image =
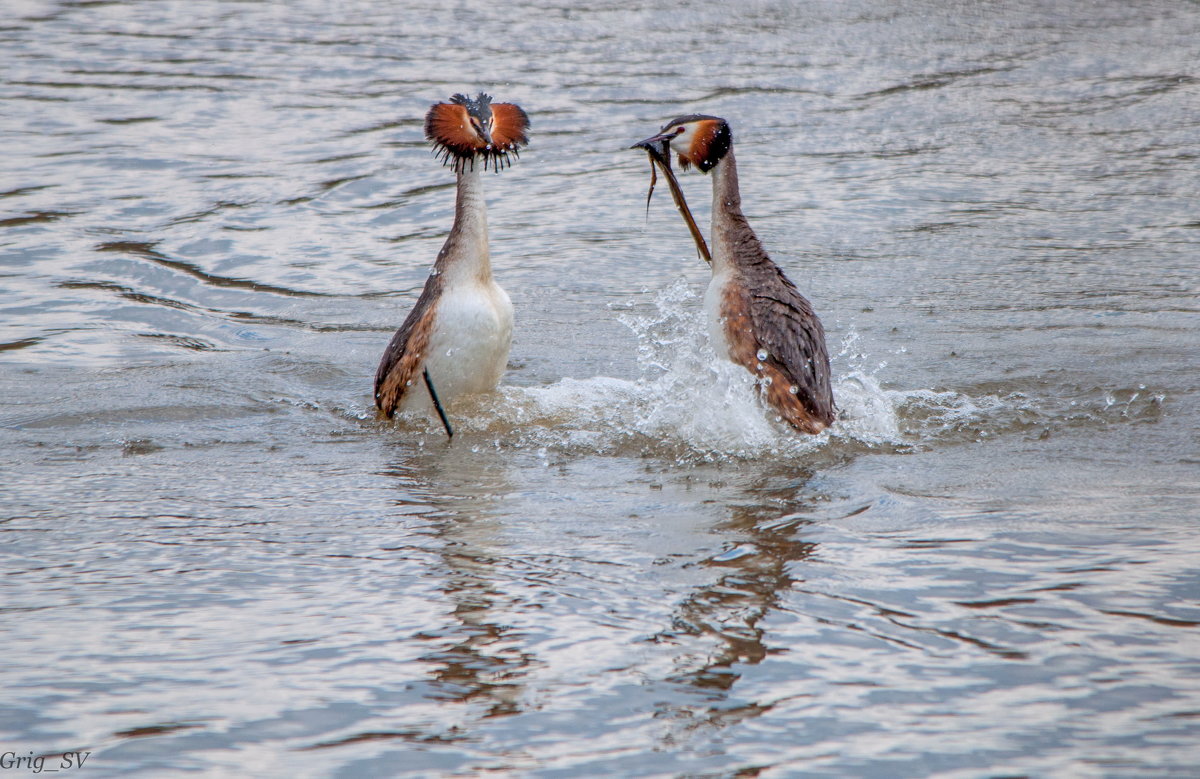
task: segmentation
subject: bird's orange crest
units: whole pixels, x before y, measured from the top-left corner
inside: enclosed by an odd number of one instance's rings
[[[497,103],[492,105],[494,121],[492,132],[493,143],[502,152],[511,152],[518,155],[519,147],[528,144],[527,130],[530,124],[527,114],[518,105],[510,103]]]
[[[437,147],[450,153],[455,156],[468,156],[484,149],[486,144],[473,130],[467,109],[461,104],[440,103],[432,105],[426,116],[425,129],[426,137]]]
[[[530,123],[527,115],[519,106],[509,103],[492,103],[489,95],[482,93],[472,99],[462,94],[453,95],[449,103],[439,103],[432,105],[426,116],[425,127],[426,138],[433,143],[435,154],[439,154],[444,163],[460,170],[466,165],[474,166],[476,157],[482,158],[484,168],[490,166],[497,172],[510,164],[509,153],[519,157],[519,147],[528,143],[526,131]]]
[[[729,126],[724,120],[717,118],[704,118],[697,122],[691,143],[688,149],[679,149],[678,153],[681,165],[685,168],[693,164],[704,173],[713,168],[728,151],[732,142]]]

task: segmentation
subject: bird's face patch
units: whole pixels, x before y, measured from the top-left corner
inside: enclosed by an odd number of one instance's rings
[[[509,103],[493,103],[489,95],[481,93],[474,99],[458,93],[452,96],[449,103],[435,103],[426,114],[425,134],[444,163],[460,171],[467,165],[474,166],[476,157],[482,158],[485,169],[490,165],[496,172],[510,164],[509,153],[519,157],[519,147],[528,143],[527,130],[529,123],[528,116],[519,106]]]
[[[689,115],[674,119],[665,126],[660,135],[667,136],[671,148],[677,153],[680,165],[684,168],[694,165],[703,172],[708,172],[725,156],[732,144],[731,132],[727,122],[722,118],[703,115]]]

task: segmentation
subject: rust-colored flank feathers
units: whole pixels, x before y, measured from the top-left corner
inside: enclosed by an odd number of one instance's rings
[[[376,405],[386,418],[391,419],[405,396],[419,381],[425,357],[429,350],[429,342],[435,326],[436,302],[442,292],[443,278],[440,274],[429,277],[417,302],[391,341],[379,364],[375,381],[375,397]]]
[[[818,434],[837,418],[830,386],[831,378],[823,328],[809,303],[779,269],[772,263],[751,269],[748,275],[760,277],[726,284],[720,308],[730,359],[757,377],[766,400],[790,426],[803,433]]]

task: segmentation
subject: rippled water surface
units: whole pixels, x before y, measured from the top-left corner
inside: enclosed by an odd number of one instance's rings
[[[1189,776],[1200,762],[1200,177],[1200,6],[1193,2],[603,3],[11,2],[0,25],[0,611],[0,746],[11,761],[91,753],[81,775],[468,775]],[[663,190],[646,210],[647,160],[627,146],[690,111],[727,116],[734,127],[746,211],[771,253],[814,303],[828,331],[842,420],[823,437],[798,439],[776,427],[756,404],[746,377],[711,355],[699,300],[707,275]],[[533,143],[510,170],[487,178],[494,269],[518,312],[511,362],[499,393],[455,410],[459,433],[450,445],[434,420],[375,421],[370,393],[376,361],[418,293],[451,222],[454,182],[421,137],[424,110],[453,92],[483,89],[530,112]],[[709,180],[691,172],[681,180],[706,228]]]

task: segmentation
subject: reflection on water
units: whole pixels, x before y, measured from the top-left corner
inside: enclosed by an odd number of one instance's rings
[[[4,573],[1,741],[19,754],[89,750],[96,775],[795,775],[1190,775],[1200,760],[1196,725],[1197,535],[1196,257],[1200,10],[1175,3],[828,4],[521,6],[356,3],[331,16],[325,4],[15,2],[1,28],[0,273],[0,572]],[[738,137],[744,205],[770,252],[815,304],[829,332],[841,421],[821,437],[794,438],[764,411],[745,372],[713,358],[699,302],[708,274],[666,199],[645,208],[645,159],[626,148],[668,118],[693,110],[728,117]],[[517,310],[512,362],[500,392],[456,408],[452,444],[434,419],[376,420],[369,386],[379,355],[418,293],[451,222],[454,178],[430,155],[420,117],[450,92],[500,88],[532,114],[531,147],[487,189],[493,263]],[[693,170],[680,178],[703,226],[709,181]]]
[[[419,659],[430,667],[430,679],[435,681],[431,694],[436,698],[459,704],[479,703],[485,707],[483,718],[514,714],[520,710],[521,678],[536,658],[520,648],[520,636],[503,621],[503,613],[517,603],[500,588],[495,567],[505,565],[501,524],[491,518],[498,497],[512,490],[505,480],[503,467],[493,463],[493,467],[457,474],[444,488],[470,491],[466,496],[436,496],[430,503],[442,515],[437,524],[441,564],[427,574],[437,578],[449,605],[449,624],[435,631],[420,633],[415,637],[438,647]]]
[[[789,565],[806,559],[816,550],[816,544],[795,539],[796,520],[780,523],[772,506],[734,506],[729,521],[722,526],[745,540],[730,544],[720,553],[705,560],[705,565],[720,573],[716,580],[689,594],[677,607],[671,632],[660,634],[659,640],[671,640],[672,634],[713,637],[721,642],[716,651],[706,658],[700,668],[679,669],[680,677],[699,688],[727,692],[739,676],[732,668],[737,664],[758,664],[768,655],[768,646],[764,643],[765,631],[759,624],[795,582],[789,574]]]

